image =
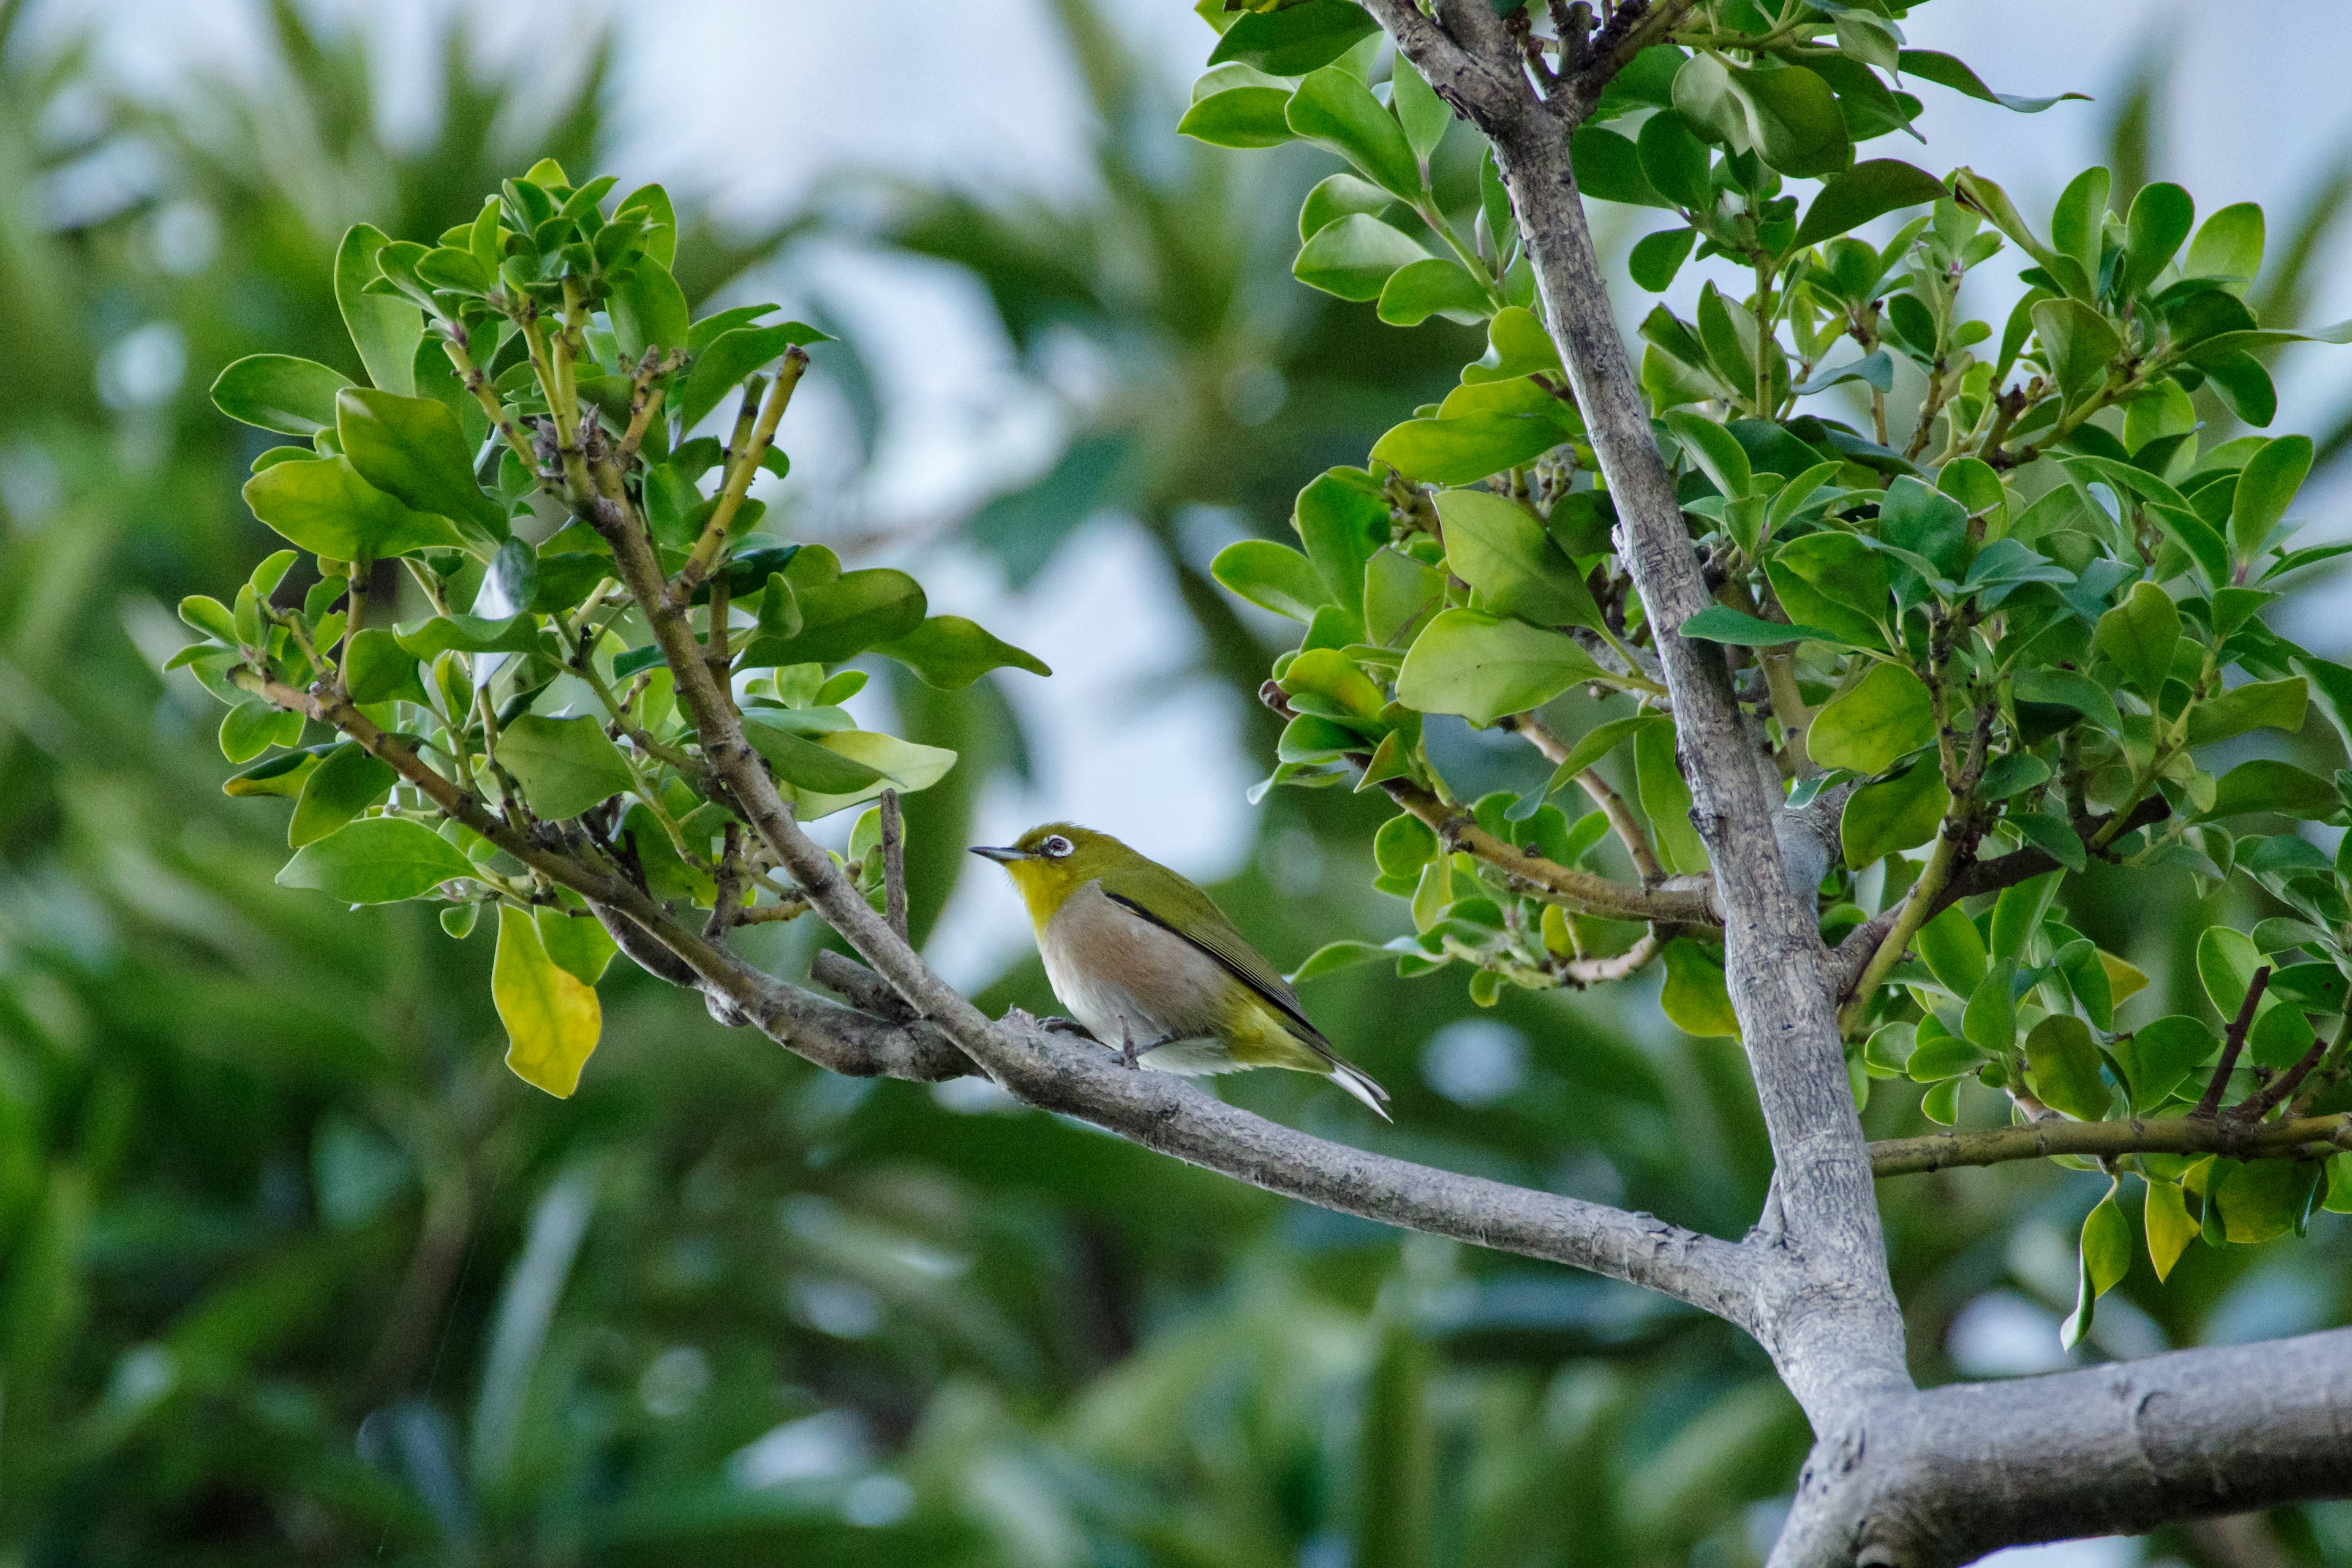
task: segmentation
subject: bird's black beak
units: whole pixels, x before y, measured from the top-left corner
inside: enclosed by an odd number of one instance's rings
[[[985,858],[1001,863],[1010,863],[1033,858],[1032,852],[1011,847],[971,847],[970,852]]]

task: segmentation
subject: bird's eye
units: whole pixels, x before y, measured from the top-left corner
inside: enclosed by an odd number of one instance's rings
[[[1050,858],[1064,858],[1072,853],[1073,847],[1068,838],[1056,835],[1046,837],[1040,846],[1041,852]]]

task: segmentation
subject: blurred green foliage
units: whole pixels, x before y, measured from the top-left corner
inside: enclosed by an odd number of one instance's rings
[[[406,151],[381,142],[360,47],[279,5],[255,82],[215,85],[168,112],[112,100],[83,49],[37,43],[16,0],[0,16],[0,1552],[25,1563],[406,1562],[1476,1564],[1741,1563],[1808,1439],[1761,1355],[1722,1325],[1629,1289],[1302,1209],[980,1093],[841,1080],[698,1018],[666,986],[614,973],[597,1071],[559,1105],[501,1067],[485,936],[452,948],[412,905],[344,916],[270,887],[284,849],[269,814],[224,800],[207,700],[155,668],[181,637],[164,605],[240,575],[268,544],[235,497],[256,441],[212,414],[201,394],[223,363],[260,347],[342,363],[350,349],[325,284],[334,240],[359,216],[418,238],[469,216],[475,194],[543,154],[593,166],[607,50],[534,122],[450,32],[436,134]],[[1357,454],[1475,348],[1467,332],[1386,333],[1288,280],[1289,217],[1318,166],[1293,150],[1250,162],[1173,139],[1176,101],[1093,12],[1069,0],[1058,15],[1097,108],[1096,196],[1073,208],[904,190],[887,239],[971,269],[1026,355],[1075,332],[1116,372],[1044,480],[982,509],[968,531],[1024,579],[1102,510],[1141,521],[1201,629],[1201,662],[1246,700],[1271,651],[1206,578],[1206,558],[1239,531],[1277,537],[1302,478]],[[1736,1047],[1629,1027],[1643,1005],[1515,994],[1476,1018],[1460,994],[1358,972],[1313,984],[1318,1018],[1400,1097],[1389,1149],[1444,1165],[1615,1200],[1724,1234],[1758,1211],[1769,1164]],[[2053,1325],[2073,1295],[2071,1240],[2097,1184],[2021,1165],[1905,1181],[1885,1190],[1888,1238],[1923,1379],[1956,1376],[1946,1330],[1992,1295]],[[2100,1315],[2095,1348],[2108,1354],[2347,1321],[2341,1220],[2323,1216],[2311,1245],[2192,1251],[2160,1293],[2142,1260]],[[1370,806],[1339,795],[1280,792],[1265,805],[1259,855],[1218,897],[1286,963],[1325,938],[1390,934],[1365,883]],[[919,914],[944,901],[975,791],[1020,755],[988,683],[950,697],[899,691],[909,731],[987,763],[910,803]],[[2095,878],[2076,920],[2190,999],[2196,978],[2163,934],[2193,896],[2185,875],[2127,908]],[[679,271],[698,301],[803,230],[726,241],[690,222]],[[2314,1508],[2266,1526],[2279,1562],[2352,1562],[2352,1521]],[[1245,1082],[1232,1091],[1269,1113],[1313,1121],[1301,1084]],[[986,998],[1048,1005],[1033,963]],[[2219,1537],[2184,1531],[2168,1549],[2218,1564]],[[1891,1104],[1871,1113],[1875,1137],[1922,1130]]]

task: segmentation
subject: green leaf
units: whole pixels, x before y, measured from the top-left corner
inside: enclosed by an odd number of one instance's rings
[[[2121,733],[2124,722],[2112,697],[2096,682],[2078,672],[2053,668],[2022,670],[2014,679],[2013,691],[2018,700],[2069,707],[2112,733]]]
[[[1387,502],[1334,472],[1318,476],[1300,491],[1294,504],[1293,524],[1305,544],[1307,554],[1326,587],[1328,602],[1362,619],[1367,565],[1376,552],[1388,542],[1391,530]]]
[[[1379,688],[1350,658],[1331,647],[1308,648],[1293,658],[1280,679],[1281,689],[1295,699],[1307,699],[1328,705],[1327,716],[1368,720],[1380,714],[1386,704]]]
[[[1328,587],[1311,562],[1297,551],[1272,541],[1244,540],[1224,547],[1211,563],[1211,575],[1229,591],[1260,607],[1303,623],[1311,621],[1318,608],[1333,602]]]
[[[1857,646],[1841,636],[1820,627],[1776,623],[1718,603],[1687,618],[1677,630],[1680,636],[1730,645],[1751,647],[1774,647],[1807,639],[1841,647]]]
[[[260,353],[236,360],[223,370],[211,389],[212,401],[220,411],[239,421],[268,430],[307,438],[336,424],[336,394],[352,384],[348,377],[322,363],[283,354]]]
[[[1989,959],[1981,933],[1957,903],[1948,908],[1921,927],[1915,942],[1920,956],[1937,980],[1956,996],[1969,997],[1986,975]]]
[[[428,700],[418,675],[418,658],[400,647],[393,632],[384,628],[364,628],[351,637],[341,670],[352,700],[364,705],[401,700],[425,704]]]
[[[298,547],[326,559],[349,562],[381,560],[430,548],[461,546],[464,541],[447,521],[435,514],[415,511],[364,480],[347,458],[336,457],[279,462],[247,480],[242,492],[254,515]]]
[[[1636,146],[1641,173],[1649,186],[1678,206],[1698,213],[1711,212],[1716,200],[1710,183],[1710,156],[1706,146],[1694,134],[1680,114],[1668,110],[1651,116],[1641,127]]]
[[[2250,427],[2267,428],[2277,414],[2277,395],[2275,385],[2266,367],[2250,353],[2239,351],[2200,356],[2199,364],[2210,386],[2233,415]]]
[[[1728,431],[1707,417],[1678,409],[1664,416],[1666,425],[1721,494],[1733,499],[1747,497],[1754,487],[1747,452]]]
[[[2291,734],[2301,731],[2308,708],[2309,684],[2299,675],[2271,681],[2251,682],[2228,690],[2190,709],[2187,740],[2191,746],[2201,746],[2229,740],[2257,728],[2273,728]]]
[[[2224,1238],[2232,1245],[2254,1245],[2285,1235],[2295,1228],[2313,1186],[2308,1176],[2300,1166],[2282,1161],[2258,1161],[2236,1165],[2222,1179],[2214,1196],[2220,1207]]]
[[[2119,282],[2119,293],[2126,300],[2137,297],[2153,284],[2189,236],[2194,217],[2194,202],[2188,193],[2178,184],[2157,181],[2142,187],[2133,199],[2127,222],[2127,258]]]
[[[525,713],[508,723],[499,735],[497,760],[520,781],[531,811],[544,820],[572,819],[612,796],[631,791],[635,783],[627,764],[600,722],[592,717],[554,718]]]
[[[1358,77],[1340,65],[1328,65],[1307,74],[1289,100],[1286,118],[1293,133],[1342,154],[1370,182],[1410,202],[1419,195],[1422,184],[1421,166],[1401,126]]]
[[[2076,1308],[2061,1327],[2061,1347],[2071,1352],[2083,1340],[2091,1326],[2095,1301],[2128,1274],[2133,1245],[2129,1221],[2115,1200],[2113,1183],[2108,1194],[2093,1209],[2084,1224],[2080,1246],[2080,1278]]]
[[[771,721],[772,710],[753,710],[745,713],[745,739],[766,760],[777,777],[786,784],[822,795],[847,795],[884,781],[882,772]]]
[[[697,351],[681,386],[672,395],[682,430],[691,430],[753,373],[774,362],[790,347],[827,341],[826,334],[796,321],[768,326],[741,326],[724,331]]]
[[[812,821],[870,800],[890,786],[906,795],[927,789],[945,776],[957,760],[956,751],[919,744],[878,731],[858,730],[824,735],[818,744],[882,775],[874,782],[845,795],[795,787],[792,801],[803,821]]]
[[[1570,137],[1572,168],[1579,189],[1586,196],[1628,205],[1670,207],[1677,205],[1651,186],[1633,142],[1617,132],[1591,123],[1579,127]]]
[[[1326,974],[1341,972],[1371,963],[1396,957],[1396,953],[1382,944],[1361,941],[1344,940],[1328,943],[1318,949],[1285,979],[1294,986]]]
[[[1628,275],[1641,289],[1660,294],[1668,289],[1699,237],[1694,229],[1684,227],[1654,232],[1635,243],[1628,256]]]
[[[260,797],[293,798],[299,796],[320,764],[320,759],[310,749],[281,752],[245,769],[223,783],[223,794],[234,798]]]
[[[1895,778],[1858,789],[1847,799],[1841,819],[1842,849],[1846,864],[1858,871],[1886,855],[1923,845],[1935,835],[1951,799],[1938,766],[1924,761]]]
[[[1667,943],[1663,955],[1666,974],[1660,1005],[1669,1021],[1685,1033],[1700,1037],[1738,1037],[1741,1031],[1728,995],[1719,950],[1706,947],[1687,937],[1678,937]]]
[[[2145,1114],[2158,1109],[2191,1073],[2213,1058],[2221,1046],[2218,1036],[2200,1019],[2185,1015],[2170,1015],[2149,1022],[2116,1044],[2113,1050],[2128,1080],[2134,1113]]]
[[[1460,264],[1449,258],[1432,258],[1406,264],[1390,276],[1379,294],[1376,313],[1382,321],[1398,326],[1413,327],[1440,313],[1454,321],[1475,321],[1483,318],[1495,307],[1486,287]]]
[[[1431,87],[1411,61],[1399,55],[1392,69],[1391,105],[1415,153],[1424,163],[1435,153],[1454,117],[1453,110]]]
[[[396,771],[352,742],[332,747],[303,784],[289,826],[289,847],[297,849],[327,837],[385,798],[397,777]]]
[[[2269,440],[2247,461],[2239,477],[2230,515],[2229,534],[2233,560],[2250,562],[2261,550],[2292,502],[2314,463],[2315,446],[2309,437],[2298,435]]]
[[[344,455],[363,479],[412,510],[477,523],[499,539],[508,532],[507,511],[475,481],[467,442],[447,407],[436,399],[411,397],[370,389],[346,388],[337,396],[338,437]]]
[[[2076,1120],[2094,1121],[2104,1118],[2110,1105],[2110,1090],[2101,1076],[2099,1054],[2086,1024],[2069,1015],[2053,1015],[2042,1019],[2028,1034],[2025,1045],[2027,1059],[2040,1100]]]
[[[1562,634],[1475,610],[1459,608],[1444,611],[1423,630],[1408,653],[1397,680],[1398,700],[1417,711],[1458,713],[1483,726],[1508,714],[1538,707],[1578,683],[1605,679],[1605,673],[1580,646]]]
[[[1907,669],[1887,663],[1874,667],[1857,685],[1825,706],[1806,731],[1806,749],[1814,764],[1824,769],[1847,769],[1865,776],[1882,773],[1903,756],[1935,740],[1933,703],[1926,686]]]
[[[1479,360],[1464,367],[1460,379],[1466,386],[1517,379],[1541,373],[1558,377],[1562,370],[1556,347],[1540,320],[1529,310],[1515,305],[1497,310],[1487,323],[1488,348]]]
[[[1969,67],[1953,56],[1938,51],[1906,48],[1899,53],[1901,73],[1930,81],[1984,101],[1997,103],[2021,113],[2038,113],[2063,100],[2085,99],[2087,95],[2072,91],[2039,98],[1997,93],[1986,86]]]
[[[2199,1237],[2200,1225],[2188,1212],[2184,1192],[2179,1183],[2147,1178],[2143,1219],[2150,1261],[2160,1284],[2166,1280],[2190,1242]]]
[[[585,985],[596,984],[619,948],[599,921],[584,911],[543,907],[533,912],[542,943],[551,960]]]
[[[1706,850],[1690,818],[1693,798],[1676,755],[1677,736],[1670,723],[1643,725],[1633,732],[1633,756],[1636,793],[1650,824],[1657,852],[1669,872],[1694,876],[1708,869]]]
[[[1540,793],[1523,798],[1524,813],[1517,807],[1511,808],[1522,817],[1531,816],[1543,801],[1607,756],[1628,737],[1668,722],[1662,714],[1644,712],[1607,721],[1593,727],[1573,742]]]
[[[1396,201],[1382,190],[1349,174],[1332,174],[1311,189],[1301,205],[1298,227],[1302,245],[1323,228],[1345,216],[1359,215],[1378,216]]]
[[[2092,1026],[2102,1031],[2113,1030],[2115,995],[2106,965],[2095,943],[2085,937],[2065,942],[2053,956],[2052,966],[2057,970]]]
[[[1373,847],[1375,860],[1383,875],[1402,879],[1416,876],[1438,852],[1439,847],[1434,832],[1414,816],[1402,814],[1382,824],[1375,835]]]
[[[1421,247],[1400,231],[1372,216],[1359,213],[1339,217],[1314,231],[1293,263],[1293,274],[1300,282],[1344,300],[1370,302],[1380,298],[1391,277],[1401,268],[1429,258]]]
[[[1328,65],[1377,29],[1379,25],[1353,0],[1307,0],[1302,4],[1270,10],[1244,12],[1228,27],[1207,62],[1212,65],[1240,62],[1277,76],[1299,76]]]
[[[2019,831],[2028,843],[2048,854],[2062,866],[2078,873],[2087,868],[2087,848],[2072,824],[2059,817],[2034,812],[2011,813],[2005,820]]]
[[[1899,160],[1883,159],[1857,163],[1853,168],[1829,177],[1805,214],[1792,243],[1800,250],[1841,235],[1888,212],[1938,200],[1946,194],[1942,183],[1924,171]]]
[[[2187,552],[2208,588],[2221,588],[2232,581],[2227,543],[2210,524],[2192,510],[2150,501],[2144,510],[2170,540]]]
[[[2180,637],[2180,619],[2177,606],[2168,595],[2153,583],[2144,581],[2135,584],[2128,597],[2099,617],[2094,640],[2099,649],[2115,662],[2125,679],[2153,702],[2170,672]]]
[[[2084,170],[2071,181],[2057,201],[2052,216],[2051,241],[2053,251],[2075,262],[2081,279],[2093,284],[2100,277],[2104,243],[2104,222],[2106,216],[2111,182],[2109,171],[2100,166]],[[2069,290],[2088,297],[2082,288]]]
[[[2250,201],[2224,207],[2211,215],[2198,230],[2180,268],[2184,278],[2222,278],[2243,285],[2252,283],[2259,273],[2265,245],[2265,221],[2262,206]]]
[[[1439,492],[1433,503],[1444,528],[1448,566],[1480,595],[1482,606],[1545,626],[1576,625],[1598,628],[1603,622],[1584,579],[1551,541],[1540,521],[1517,503],[1486,489],[1451,489]],[[1386,512],[1383,507],[1380,515],[1385,532]]]
[[[473,868],[456,847],[417,822],[380,816],[357,821],[299,850],[276,876],[278,886],[317,889],[343,903],[370,904],[404,900],[424,894],[444,881],[469,876]]]
[[[367,374],[376,388],[399,395],[415,394],[414,367],[417,350],[424,338],[423,310],[406,299],[366,292],[366,285],[379,277],[378,254],[390,239],[373,225],[359,224],[347,230],[339,245],[333,272],[334,289],[340,310]]]
[[[1858,536],[1839,532],[1817,532],[1790,541],[1775,551],[1766,568],[1776,595],[1792,621],[1836,632],[1849,646],[1870,647],[1884,646],[1877,622],[1888,615],[1892,576],[1888,560],[1874,552]]]
[[[1570,437],[1573,431],[1559,416],[1544,413],[1476,412],[1448,417],[1412,419],[1390,428],[1374,445],[1370,456],[1409,477],[1441,485],[1465,485],[1537,459]]]
[[[486,617],[468,615],[433,617],[396,625],[392,630],[400,648],[420,660],[429,660],[446,651],[531,653],[541,648],[541,636],[535,616],[527,613],[503,617]]]
[[[2346,809],[2344,799],[2331,783],[2284,762],[2259,758],[2241,764],[2223,775],[2216,786],[2214,802],[2201,816],[2214,819],[2254,812],[2273,813],[2302,820],[2330,821],[2338,818]]]
[[[553,961],[531,912],[501,904],[492,977],[493,1004],[510,1040],[505,1063],[520,1079],[559,1099],[569,1098],[576,1089],[581,1071],[601,1036],[601,1005],[594,988]]]
[[[683,291],[667,267],[647,256],[613,284],[608,308],[617,346],[625,362],[639,361],[648,348],[683,349],[690,333],[690,311]]]
[[[2110,364],[2121,351],[2122,342],[2113,326],[2092,307],[2076,299],[2045,300],[2032,306],[2031,314],[2038,339],[2050,361],[2053,376],[2070,407],[2077,405],[2105,384]]]
[[[1002,640],[965,616],[928,616],[914,631],[894,640],[876,646],[875,650],[911,668],[928,685],[943,689],[960,689],[990,670],[1000,668],[1016,668],[1042,677],[1051,675],[1051,668],[1032,654]]]
[[[1967,999],[1962,1020],[1962,1036],[1990,1056],[2003,1057],[2014,1044],[2016,1028],[2014,985],[2018,965],[2015,958],[2004,957],[1991,961],[1983,978],[1973,987]]]
[[[1732,67],[1712,53],[1691,56],[1679,68],[1673,86],[1674,107],[1696,132],[1740,150],[1751,150],[1780,173],[1799,177],[1826,176],[1844,170],[1852,161],[1852,141],[1833,91],[1821,76],[1798,65],[1773,68]]]
[[[1245,86],[1212,93],[1193,103],[1178,123],[1177,133],[1211,144],[1231,148],[1250,149],[1279,145],[1294,139],[1286,116],[1291,92],[1278,87]]]
[[[2014,958],[2024,961],[2031,940],[2041,931],[2062,879],[2054,872],[2036,876],[2002,890],[1996,900],[1990,931],[1990,952],[1997,956]]]
[[[744,650],[740,662],[745,668],[837,662],[914,634],[925,619],[926,601],[923,590],[912,577],[895,569],[875,568],[845,573],[831,582],[794,585],[802,623],[798,634],[783,639],[755,637]]]

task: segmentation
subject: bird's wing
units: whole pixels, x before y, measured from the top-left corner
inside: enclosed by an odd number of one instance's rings
[[[1184,922],[1186,930],[1132,895],[1104,883],[1105,895],[1139,917],[1192,944],[1286,1016],[1302,1040],[1321,1053],[1337,1059],[1336,1051],[1303,1011],[1297,995],[1274,964],[1256,951],[1201,890],[1171,871],[1166,877],[1192,897],[1176,896],[1178,907],[1168,911]],[[1173,889],[1156,883],[1150,890],[1155,903],[1167,906]]]

